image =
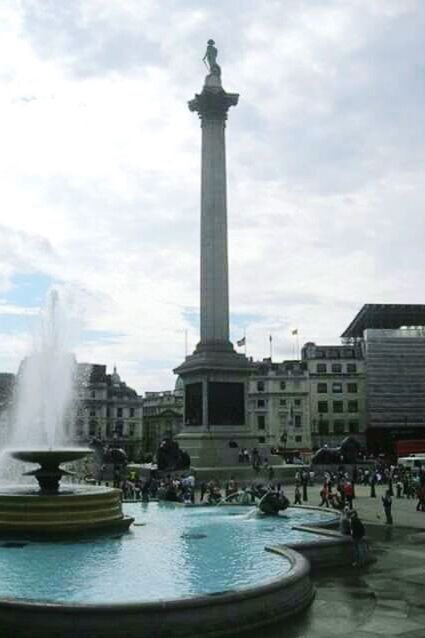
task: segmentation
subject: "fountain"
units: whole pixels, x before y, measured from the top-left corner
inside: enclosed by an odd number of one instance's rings
[[[16,638],[27,636],[29,626],[34,636],[89,636],[93,638],[142,638],[150,636],[198,636],[208,628],[211,634],[222,635],[285,620],[289,616],[304,609],[312,602],[314,591],[309,575],[309,564],[305,557],[280,543],[309,541],[315,534],[293,525],[297,522],[332,522],[334,516],[321,511],[294,510],[288,517],[279,513],[289,504],[281,499],[263,499],[262,509],[275,513],[274,517],[248,515],[244,506],[202,507],[186,508],[182,505],[142,504],[121,504],[121,490],[95,486],[80,486],[67,481],[71,472],[60,465],[84,458],[91,450],[70,446],[72,438],[68,426],[73,386],[73,360],[63,327],[58,294],[51,295],[41,332],[41,346],[25,362],[19,374],[19,397],[15,428],[6,457],[36,467],[25,471],[23,475],[34,477],[39,484],[5,486],[0,491],[0,571],[8,576],[0,581],[0,629]],[[137,524],[129,534],[123,534],[137,518]]]
[[[39,489],[29,485],[19,485],[7,486],[0,490],[0,535],[5,537],[62,539],[67,536],[77,537],[91,533],[113,531],[125,532],[135,519],[123,515],[120,490],[111,488],[60,484],[62,478],[72,476],[72,472],[61,467],[62,463],[75,462],[93,453],[92,449],[66,446],[69,435],[65,426],[72,405],[73,387],[74,358],[69,355],[69,337],[72,332],[60,306],[58,293],[54,290],[50,295],[47,309],[42,316],[35,352],[25,360],[19,372],[18,397],[15,422],[10,447],[3,456],[40,466],[22,474],[34,477],[38,481]]]

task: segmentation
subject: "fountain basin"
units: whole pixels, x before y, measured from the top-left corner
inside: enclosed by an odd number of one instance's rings
[[[45,449],[42,448],[38,449],[22,449],[16,450],[12,449],[7,452],[14,458],[26,462],[35,463],[48,466],[52,465],[56,467],[63,463],[75,461],[92,454],[93,450],[89,448],[67,448]]]
[[[77,537],[98,532],[126,531],[134,520],[130,517],[124,516],[122,510],[121,491],[117,489],[97,487],[77,487],[61,488],[60,481],[63,475],[73,474],[61,468],[59,464],[78,460],[92,453],[92,450],[83,448],[59,448],[57,449],[30,449],[8,450],[9,455],[21,461],[40,464],[39,468],[24,474],[35,476],[40,486],[38,491],[32,486],[1,489],[0,494],[0,536],[6,537],[35,539],[46,538],[53,540],[68,536]]]
[[[15,459],[40,465],[38,469],[32,470],[23,474],[27,476],[33,476],[38,480],[41,495],[56,495],[59,491],[59,486],[61,478],[72,473],[60,467],[59,464],[78,460],[92,454],[92,450],[88,448],[57,448],[53,449],[32,449],[10,450],[7,452]]]
[[[117,531],[122,532],[127,530],[134,519],[123,515],[120,490],[112,488],[94,487],[77,487],[70,490],[65,489],[53,495],[43,495],[30,486],[25,487],[5,489],[0,492],[0,537],[39,539],[61,539],[65,537],[78,537],[99,532]]]
[[[28,638],[28,627],[32,627],[32,636],[59,636],[101,638],[150,638],[155,635],[170,638],[193,638],[201,636],[212,637],[230,635],[283,621],[288,617],[301,612],[310,605],[314,597],[314,590],[309,575],[310,568],[307,560],[295,551],[288,549],[279,551],[276,560],[286,559],[291,565],[289,573],[260,586],[245,590],[178,600],[161,600],[149,603],[78,605],[24,601],[0,600],[0,627],[5,628],[15,638]]]
[[[318,523],[332,520],[333,516],[323,512],[294,510],[280,517],[251,516],[252,508],[239,506],[213,507],[134,503],[124,505],[125,512],[140,523],[120,539],[103,537],[86,542],[32,543],[19,547],[0,544],[0,570],[11,575],[0,583],[0,627],[6,627],[13,636],[24,636],[29,625],[40,632],[33,635],[89,636],[93,638],[142,638],[149,636],[216,636],[274,623],[303,610],[313,600],[314,592],[310,579],[308,561],[296,551],[280,547],[265,551],[266,547],[291,540],[297,542],[313,536],[300,530],[292,530],[293,523]]]

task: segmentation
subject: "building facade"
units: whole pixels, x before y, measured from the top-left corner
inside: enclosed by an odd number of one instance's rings
[[[425,437],[425,304],[365,304],[351,322],[341,336],[347,344],[361,346],[364,355],[366,375],[367,441],[367,448],[374,454],[382,453],[392,455],[397,453],[398,444],[402,444],[407,449],[409,443],[421,442]]]
[[[339,445],[344,437],[352,434],[365,448],[366,442],[365,434],[367,425],[365,391],[365,364],[361,344],[343,345],[319,345],[309,342],[302,347],[302,361],[307,367],[309,382],[310,418],[312,447],[316,449],[324,445],[335,446]]]
[[[180,433],[183,423],[183,393],[180,387],[180,381],[178,378],[175,391],[149,392],[145,393],[143,405],[143,437],[142,446],[144,455],[148,455],[155,456],[161,441],[165,438],[172,438]]]
[[[372,451],[393,451],[395,442],[401,440],[416,440],[425,438],[425,328],[390,329],[367,329],[364,334],[364,347],[367,364],[367,386],[368,432],[369,446]]]
[[[15,375],[11,373],[0,373],[0,444],[6,444],[9,437],[9,428],[12,421],[13,405],[14,394],[16,379]]]
[[[272,363],[268,358],[261,362],[255,363],[253,373],[249,382],[248,399],[248,416],[251,433],[259,447],[283,449],[286,453],[295,452],[311,452],[309,387],[308,372],[306,364],[300,361],[285,361],[281,363]]]
[[[70,435],[78,442],[87,442],[95,438],[104,446],[112,445],[124,449],[127,453],[129,460],[138,461],[142,450],[143,424],[143,400],[135,390],[126,385],[121,379],[115,367],[112,374],[107,374],[106,365],[78,363],[76,373],[76,384],[77,400],[70,419]]]

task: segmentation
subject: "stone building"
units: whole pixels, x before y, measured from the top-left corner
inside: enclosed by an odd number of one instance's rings
[[[104,446],[113,445],[124,449],[127,453],[130,460],[137,461],[141,455],[143,427],[143,400],[135,390],[126,385],[121,379],[115,367],[112,374],[108,374],[106,365],[78,363],[76,373],[76,383],[78,398],[73,416],[73,436],[77,442],[87,442],[96,437]]]
[[[365,433],[367,425],[365,394],[365,364],[361,344],[341,345],[319,345],[309,342],[302,347],[302,361],[307,367],[309,382],[311,438],[313,448],[321,447],[325,444],[331,446],[338,445],[345,436],[352,435],[356,437],[364,448],[366,444]]]
[[[248,399],[248,415],[251,434],[255,436],[258,447],[275,448],[282,448],[287,452],[309,452],[311,448],[309,386],[308,371],[306,363],[301,361],[285,361],[281,363],[272,363],[270,359],[266,359],[261,362],[255,363],[253,373],[249,382]]]
[[[173,437],[180,433],[183,422],[183,391],[181,379],[178,377],[174,391],[150,392],[146,392],[143,401],[143,437],[142,446],[144,454],[155,455],[162,440],[166,437]]]

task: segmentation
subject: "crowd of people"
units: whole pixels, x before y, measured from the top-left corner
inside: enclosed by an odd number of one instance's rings
[[[124,500],[148,502],[152,500],[176,502],[191,504],[195,503],[195,476],[191,473],[178,477],[174,477],[171,475],[166,475],[165,477],[133,478],[124,479],[119,486]]]

